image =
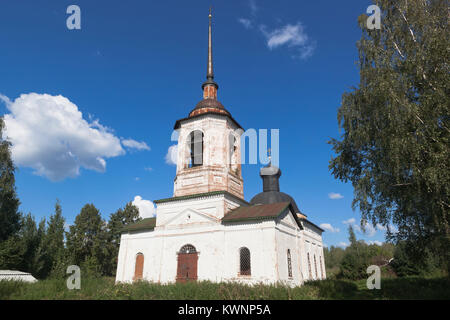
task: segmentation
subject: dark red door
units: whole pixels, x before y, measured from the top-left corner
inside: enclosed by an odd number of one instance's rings
[[[180,253],[178,254],[177,281],[178,282],[197,281],[197,272],[198,252],[193,253]]]
[[[135,281],[140,280],[142,280],[143,276],[144,257],[145,256],[141,253],[140,253],[136,255],[135,272],[133,280]]]

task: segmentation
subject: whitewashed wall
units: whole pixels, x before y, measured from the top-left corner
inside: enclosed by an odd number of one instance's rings
[[[316,254],[318,272],[321,277],[318,256],[323,259],[322,239],[320,233],[311,225],[301,232],[289,210],[276,221],[271,220],[240,222],[222,224],[221,219],[228,206],[238,207],[237,200],[222,194],[209,197],[157,204],[157,224],[154,231],[143,231],[123,234],[121,240],[116,281],[121,282],[132,282],[134,274],[136,255],[141,252],[144,256],[143,278],[152,282],[167,283],[176,281],[177,270],[177,252],[186,244],[192,244],[199,253],[198,264],[198,280],[209,280],[214,282],[227,281],[237,281],[247,283],[275,283],[280,281],[292,286],[301,284],[308,279],[306,252],[310,252],[313,277],[315,279],[314,256]],[[251,276],[239,276],[239,251],[240,247],[248,247],[251,255]],[[292,278],[288,278],[287,259],[287,249],[291,250]]]

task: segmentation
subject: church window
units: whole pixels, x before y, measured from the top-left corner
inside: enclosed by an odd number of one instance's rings
[[[324,279],[323,267],[322,258],[323,257],[319,256],[320,265],[321,273],[321,278]]]
[[[318,273],[317,268],[316,257],[314,254],[314,260],[315,274],[316,280],[318,277]]]
[[[240,273],[238,274],[243,275],[250,276],[251,274],[251,267],[250,252],[248,248],[244,247],[243,247],[241,248],[240,249]]]
[[[229,165],[231,170],[236,171],[237,171],[237,165],[238,161],[237,160],[237,140],[233,133],[230,133],[229,138],[229,144],[230,148],[229,153]]]
[[[199,130],[197,130],[190,133],[188,139],[188,147],[190,151],[190,154],[188,163],[188,167],[190,168],[203,165],[204,137],[203,132]]]
[[[307,253],[308,267],[309,275],[309,279],[312,279],[312,273],[311,266],[310,255],[311,254]]]
[[[292,278],[292,269],[291,256],[290,249],[288,249],[287,252],[287,259],[288,273],[288,277],[291,278]]]
[[[196,249],[193,245],[189,244],[185,245],[181,248],[179,253],[183,254],[190,253],[196,253]]]

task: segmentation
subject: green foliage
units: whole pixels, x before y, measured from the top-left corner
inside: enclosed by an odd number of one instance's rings
[[[0,269],[13,270],[18,270],[23,263],[23,258],[27,249],[24,244],[18,236],[11,236],[6,240],[0,243]]]
[[[361,18],[362,38],[357,44],[359,52],[360,80],[359,87],[343,95],[338,114],[339,127],[344,130],[340,140],[332,139],[330,143],[336,155],[330,162],[330,168],[335,177],[346,182],[351,181],[354,188],[353,208],[359,207],[363,220],[388,226],[392,222],[398,226],[398,233],[387,232],[390,240],[411,242],[410,256],[418,262],[425,259],[425,250],[433,250],[440,259],[440,265],[449,268],[450,254],[449,202],[450,194],[450,150],[449,145],[450,129],[450,116],[449,89],[450,81],[448,40],[450,36],[448,25],[448,1],[437,1],[377,0],[376,4],[382,9],[382,30],[368,30]]]
[[[81,210],[80,214],[75,219],[74,225],[70,226],[70,230],[67,236],[67,247],[70,257],[71,264],[77,265],[81,266],[83,264],[88,267],[88,270],[101,270],[101,262],[104,261],[103,257],[107,254],[106,241],[106,224],[101,217],[99,210],[92,204],[86,204]],[[99,264],[98,266],[93,266],[94,263]]]
[[[380,246],[375,244],[369,245],[362,241],[357,240],[352,227],[350,226],[348,230],[349,234],[350,245],[344,251],[339,264],[339,273],[337,276],[341,279],[348,279],[352,280],[367,279],[367,267],[371,265],[386,266],[394,255],[393,244],[385,243]]]
[[[353,228],[350,224],[348,228],[349,236],[349,242],[351,246],[357,245],[356,244],[356,236],[354,232]]]
[[[0,242],[7,240],[9,237],[14,235],[20,229],[20,220],[21,216],[18,211],[19,201],[16,194],[14,173],[15,168],[11,158],[10,149],[10,142],[3,139],[4,122],[2,117],[0,117]]]
[[[344,299],[450,299],[450,280],[446,278],[439,278],[427,279],[415,277],[406,278],[386,279],[381,279],[381,290],[367,290],[365,279],[357,282],[345,280],[327,280],[307,282],[303,286],[292,288],[281,285],[259,285],[251,286],[235,283],[192,282],[163,285],[142,281],[131,284],[114,284],[114,278],[82,278],[80,290],[67,290],[65,279],[52,279],[40,281],[36,283],[26,283],[14,281],[0,281],[0,300],[25,299],[40,300],[44,299],[97,300],[143,300],[147,299],[158,300],[277,300]]]
[[[139,213],[139,209],[130,202],[123,208],[118,209],[115,213],[111,214],[107,227],[108,235],[108,255],[106,258],[106,262],[104,270],[104,274],[110,276],[115,275],[117,267],[117,262],[120,243],[121,233],[122,229],[127,225],[134,223],[141,220]]]

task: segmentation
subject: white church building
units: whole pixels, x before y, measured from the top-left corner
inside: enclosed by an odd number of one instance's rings
[[[214,79],[212,57],[211,13],[209,19],[209,35],[207,79],[202,85],[203,98],[186,118],[176,121],[175,128],[178,132],[178,144],[177,165],[173,197],[153,201],[156,205],[156,217],[144,219],[125,228],[121,237],[116,282],[132,282],[138,280],[165,283],[208,280],[213,282],[236,281],[250,284],[261,283],[284,283],[291,286],[301,285],[305,281],[326,278],[322,238],[322,229],[308,220],[305,214],[301,213],[292,197],[280,191],[279,181],[282,170],[270,164],[259,171],[263,181],[263,191],[255,196],[248,202],[244,200],[243,183],[240,161],[241,157],[240,134],[244,130],[217,99],[218,86]]]

